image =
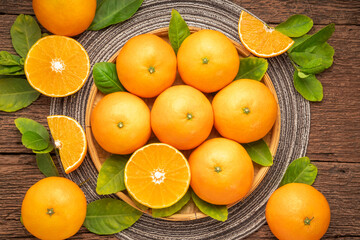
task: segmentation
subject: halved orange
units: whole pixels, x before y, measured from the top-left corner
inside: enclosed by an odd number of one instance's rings
[[[52,97],[64,97],[72,94],[78,91],[83,86],[89,75],[90,69],[90,61],[87,52],[80,43],[73,39],[68,37],[52,35],[40,39],[32,46],[27,55],[24,67],[26,76],[28,81],[33,88],[45,95]]]
[[[47,119],[50,131],[55,143],[55,147],[59,150],[60,158],[64,169],[67,174],[73,171],[78,168],[83,161],[85,157],[87,150],[87,143],[84,131],[80,124],[74,119],[70,117],[61,115],[54,115],[46,117]]]
[[[173,205],[185,195],[189,187],[191,175],[188,162],[184,155],[175,148],[167,144],[161,143],[153,143],[143,147],[134,152],[125,166],[125,185],[128,192],[135,200],[144,205],[151,208],[164,208]]]
[[[274,29],[269,27],[265,24],[245,11],[242,11],[240,17],[238,25],[238,31],[240,39],[245,48],[255,55],[262,58],[274,57],[279,55],[285,52],[293,45],[294,41],[289,37]]]

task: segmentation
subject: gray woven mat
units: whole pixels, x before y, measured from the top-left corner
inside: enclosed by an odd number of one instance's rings
[[[292,81],[293,70],[289,60],[286,55],[269,59],[269,66],[268,73],[273,82],[278,96],[281,113],[281,126],[280,141],[273,165],[262,182],[252,194],[241,202],[229,209],[229,219],[225,222],[220,222],[207,218],[183,222],[173,222],[153,219],[152,217],[145,215],[129,229],[123,231],[116,235],[121,239],[240,239],[259,229],[265,221],[264,211],[266,202],[270,195],[277,187],[290,161],[305,155],[308,141],[310,126],[310,105],[294,89]],[[97,62],[106,61],[133,36],[148,32],[155,29],[168,26],[172,8],[177,9],[190,26],[217,30],[222,32],[232,39],[239,42],[237,27],[240,12],[244,9],[237,5],[227,1],[217,0],[182,0],[178,1],[164,0],[145,0],[139,11],[129,20],[125,22],[100,31],[87,31],[80,36],[79,40],[88,52],[92,66]],[[81,90],[75,95],[65,98],[53,98],[51,102],[50,114],[63,114],[77,119],[85,127],[85,111],[88,97],[93,81],[91,76]],[[76,184],[91,178],[82,188],[89,203],[100,198],[95,192],[97,176],[97,172],[88,154],[78,170],[68,175]]]

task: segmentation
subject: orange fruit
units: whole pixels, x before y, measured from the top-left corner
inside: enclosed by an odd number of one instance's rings
[[[273,234],[280,240],[298,240],[321,239],[327,230],[330,222],[330,208],[325,196],[313,187],[309,185],[301,183],[291,183],[283,186],[276,190],[271,196],[266,206],[266,220]]]
[[[213,30],[201,30],[188,36],[180,46],[177,56],[179,73],[183,81],[187,84],[198,89],[203,92],[214,92],[219,90],[227,85],[234,80],[239,68],[239,58],[238,53],[234,45],[223,33]]]
[[[67,116],[59,115],[53,115],[47,117],[48,125],[55,143],[55,147],[59,150],[60,157],[65,173],[69,173],[73,171],[78,168],[83,161],[86,155],[87,151],[87,143],[85,133],[83,129],[79,123],[74,119]]]
[[[48,177],[39,181],[29,188],[22,203],[21,212],[22,220],[25,227],[31,234],[40,239],[46,239],[59,240],[68,238],[77,233],[85,220],[87,204],[85,196],[81,189],[73,182],[65,178],[59,177]]]
[[[27,55],[24,67],[26,76],[28,81],[33,88],[45,95],[52,97],[64,97],[72,94],[78,91],[83,86],[89,75],[90,69],[90,61],[87,53],[80,43],[75,40],[74,39],[62,36],[51,35],[40,39],[32,46]]]
[[[118,154],[129,154],[141,147],[147,142],[151,134],[150,117],[150,110],[143,100],[133,94],[125,92],[116,92],[107,95],[97,103],[91,114],[91,126],[92,132],[96,140],[102,148],[111,153]]]
[[[189,187],[191,175],[189,165],[183,154],[173,147],[169,145],[161,143],[154,143],[144,146],[133,153],[125,167],[124,173],[125,185],[128,192],[135,200],[144,205],[151,208],[164,208],[173,205],[185,195]]]
[[[269,27],[259,20],[248,13],[242,10],[240,17],[238,25],[238,31],[240,39],[245,48],[255,55],[262,58],[274,57],[279,55],[287,51],[294,43],[292,39],[278,31],[273,28]]]
[[[215,127],[222,136],[243,143],[247,143],[256,141],[264,137],[271,129],[277,117],[277,103],[271,91],[262,83],[255,80],[245,79],[235,81],[217,93],[212,102],[214,113],[214,122]]]
[[[213,204],[222,205],[230,204],[236,202],[244,197],[249,191],[252,185],[254,174],[254,170],[252,162],[246,150],[237,142],[223,138],[214,138],[209,140],[208,140],[202,144],[192,152],[189,158],[189,163],[191,171],[191,187],[198,196],[205,201]]]
[[[79,34],[85,31],[90,25],[95,15],[96,7],[96,0],[33,0],[33,9],[38,20],[47,30],[57,35],[70,36],[74,36]]]
[[[151,125],[154,133],[160,141],[171,145],[181,150],[185,150],[194,148],[203,142],[209,135],[213,126],[213,114],[210,102],[203,93],[192,87],[184,85],[178,85],[169,88],[159,95],[155,101],[151,111]]]
[[[158,95],[167,88],[171,86],[175,79],[176,75],[176,59],[175,52],[169,44],[158,36],[151,34],[142,34],[134,37],[127,41],[121,50],[116,60],[116,65],[118,77],[125,88],[130,92],[138,96],[146,98],[151,98]]]

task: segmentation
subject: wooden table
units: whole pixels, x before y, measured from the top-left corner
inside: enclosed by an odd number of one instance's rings
[[[331,223],[324,239],[360,239],[360,78],[360,1],[355,0],[349,1],[340,0],[318,1],[314,0],[302,1],[293,0],[289,1],[277,0],[233,0],[270,24],[278,24],[294,14],[306,14],[314,20],[314,29],[317,30],[332,22],[336,24],[336,30],[329,42],[335,48],[334,66],[318,76],[324,87],[324,100],[320,103],[311,103],[311,132],[307,155],[318,168],[318,176],[314,186],[325,195],[329,202],[331,209]],[[22,200],[27,189],[43,177],[37,168],[34,154],[21,145],[21,137],[14,124],[14,120],[19,117],[28,117],[46,125],[46,117],[49,113],[50,97],[42,96],[29,107],[14,113],[0,112],[0,239],[8,239],[12,238],[27,239],[33,238],[25,229],[19,221]],[[0,0],[0,49],[14,53],[9,32],[12,24],[19,13],[34,15],[31,4],[31,0]],[[256,232],[247,239],[270,239],[274,238],[266,224]],[[115,237],[98,236],[88,232],[83,226],[79,233],[71,239],[111,239]]]

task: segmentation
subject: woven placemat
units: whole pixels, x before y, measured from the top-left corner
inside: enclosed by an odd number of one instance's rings
[[[278,97],[281,113],[281,129],[279,146],[272,166],[263,181],[251,195],[236,205],[229,209],[229,219],[225,222],[221,222],[208,218],[182,222],[173,222],[155,219],[144,214],[132,227],[117,234],[120,239],[213,239],[240,239],[252,233],[262,226],[265,221],[265,205],[270,195],[277,187],[288,165],[292,160],[305,155],[309,136],[310,124],[310,105],[294,89],[292,80],[293,68],[286,54],[270,59],[268,73],[274,84]],[[219,30],[235,41],[239,41],[237,29],[239,16],[242,10],[246,10],[235,4],[228,1],[218,0],[178,0],[174,1],[168,0],[145,0],[137,13],[129,20],[100,31],[87,31],[77,39],[85,48],[89,54],[92,66],[97,62],[106,61],[120,49],[128,39],[134,36],[151,31],[155,29],[168,26],[172,9],[176,8],[186,21],[188,25],[202,28]],[[60,114],[70,116],[78,120],[83,127],[85,123],[85,111],[90,89],[94,82],[91,75],[82,89],[76,94],[66,98],[52,98],[49,114]],[[95,192],[98,173],[88,154],[79,169],[66,176],[76,183],[80,183],[86,180],[90,179],[83,187],[88,203],[101,198]],[[112,195],[104,197],[117,197]]]

